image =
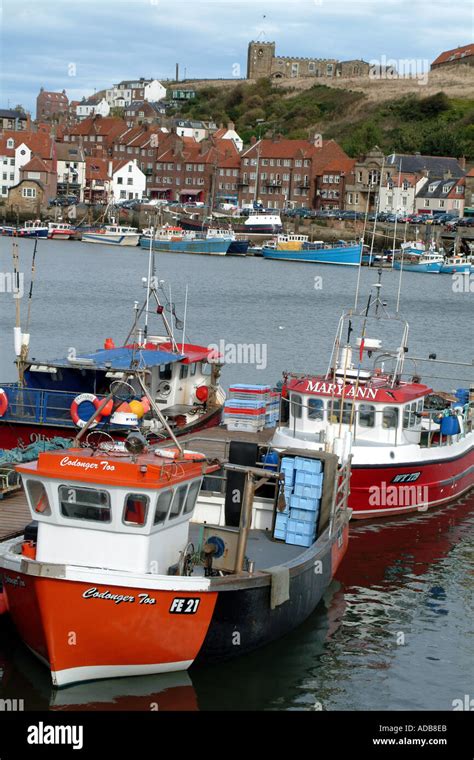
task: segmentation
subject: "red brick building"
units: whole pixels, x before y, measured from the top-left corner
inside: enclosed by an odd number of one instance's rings
[[[109,200],[110,192],[111,178],[108,171],[109,165],[109,159],[90,156],[85,158],[86,168],[85,176],[86,182],[84,192],[84,201],[91,204],[98,203],[106,204]]]
[[[334,192],[338,192],[337,183],[334,174],[339,176],[348,169],[350,160],[335,141],[305,140],[291,140],[276,136],[272,139],[264,139],[254,142],[241,156],[239,186],[239,204],[248,204],[259,199],[266,208],[282,209],[289,206],[312,208],[323,206],[323,196],[317,194],[318,190],[322,191],[325,168],[333,164],[332,182],[328,184]],[[343,200],[337,196],[338,202]]]
[[[69,102],[65,90],[58,92],[46,91],[42,87],[37,97],[36,106],[36,119],[47,121],[57,120],[67,115]]]
[[[104,117],[96,115],[85,119],[64,132],[64,142],[78,143],[82,146],[86,155],[99,157],[112,156],[114,143],[117,137],[128,129],[127,125],[123,119],[111,117]]]
[[[435,70],[442,67],[464,64],[465,65],[474,66],[474,43],[456,48],[451,50],[445,51],[439,55],[431,65],[431,69]]]

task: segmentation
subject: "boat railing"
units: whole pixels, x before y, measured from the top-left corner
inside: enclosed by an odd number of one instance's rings
[[[73,392],[57,390],[28,388],[14,383],[2,385],[8,397],[8,407],[1,420],[15,422],[28,422],[36,424],[56,424],[69,427],[76,428],[75,424],[72,419],[70,410],[72,403],[80,391]],[[97,396],[100,401],[106,396]]]

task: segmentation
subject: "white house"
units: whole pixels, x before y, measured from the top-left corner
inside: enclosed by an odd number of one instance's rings
[[[55,149],[57,162],[57,189],[58,195],[76,195],[81,203],[84,199],[84,192],[86,184],[86,167],[84,151],[81,146],[68,143],[56,143]]]
[[[143,197],[145,193],[146,183],[146,176],[138,166],[136,159],[113,160],[109,162],[109,174],[112,178],[111,189],[114,200],[129,200]]]
[[[390,177],[387,183],[380,188],[380,200],[379,211],[387,213],[414,213],[415,209],[415,199],[417,193],[426,181],[424,177],[420,178],[411,173],[401,173]]]
[[[421,187],[417,193],[415,201],[415,209],[416,213],[434,215],[445,213],[452,213],[458,216],[462,217],[464,213],[465,199],[465,177],[458,178],[445,176],[444,178],[433,179],[425,178]]]
[[[219,128],[214,134],[214,137],[221,139],[227,139],[232,140],[239,153],[242,152],[244,143],[242,139],[235,130],[235,126],[233,122],[228,122],[227,128],[223,127]]]
[[[141,78],[138,80],[124,80],[108,89],[106,91],[105,99],[110,107],[126,107],[135,101],[143,101],[156,102],[166,98],[166,88],[156,79],[147,79]]]
[[[194,121],[176,120],[175,123],[176,134],[181,137],[189,137],[193,138],[198,142],[200,142],[208,137],[209,134],[209,130],[205,123],[198,121]]]
[[[110,106],[104,97],[96,103],[93,99],[84,100],[76,106],[76,117],[81,120],[93,115],[100,115],[104,117],[108,116],[110,112]]]
[[[0,197],[6,198],[11,187],[18,184],[20,180],[20,169],[31,161],[34,154],[44,160],[50,160],[53,156],[53,149],[50,136],[42,132],[24,132],[5,131],[0,136]]]

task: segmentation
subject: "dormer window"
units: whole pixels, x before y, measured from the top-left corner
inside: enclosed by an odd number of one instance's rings
[[[7,141],[6,146],[7,144],[7,148],[11,149],[14,148],[14,141],[12,138],[8,138]]]

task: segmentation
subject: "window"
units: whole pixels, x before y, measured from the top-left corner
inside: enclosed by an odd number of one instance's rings
[[[350,424],[352,411],[353,403],[346,400],[343,404],[342,413],[342,424]],[[341,402],[338,398],[333,401],[333,413],[332,417],[331,422],[340,422],[341,414]]]
[[[59,487],[59,498],[61,515],[68,518],[93,521],[110,522],[111,520],[110,497],[108,492],[99,490],[73,486],[69,485],[67,486],[63,485]]]
[[[128,172],[132,172],[133,168],[133,164],[130,163],[128,167]]]
[[[358,409],[359,413],[359,426],[364,427],[373,428],[375,425],[375,407],[372,405],[364,404],[360,404]]]
[[[188,514],[192,512],[194,508],[200,488],[201,484],[200,479],[190,484],[183,512],[183,514]]]
[[[133,178],[127,178],[127,185],[132,185],[133,183]]]
[[[159,495],[157,501],[154,520],[154,526],[164,522],[168,513],[169,508],[172,500],[173,494],[173,490],[168,490],[166,491],[162,491]]]
[[[36,513],[48,516],[51,515],[51,508],[47,494],[43,484],[39,481],[28,480],[26,483],[26,490],[32,510]]]
[[[117,177],[117,184],[121,185],[122,183],[123,185],[123,178],[121,177]]]
[[[23,188],[22,191],[22,197],[27,198],[36,198],[36,189],[34,188]]]
[[[180,379],[186,379],[188,376],[188,366],[183,364],[180,367]]]
[[[126,495],[123,518],[123,523],[130,525],[144,526],[146,522],[149,503],[149,497],[142,494],[132,494],[134,493]]]
[[[308,402],[308,419],[315,420],[323,420],[324,416],[324,401],[319,398],[310,398]]]
[[[302,397],[296,394],[291,393],[291,415],[296,419],[300,419],[302,415]]]
[[[188,486],[186,484],[178,487],[175,492],[169,516],[170,520],[178,517],[181,513],[186,498],[186,494]]]

